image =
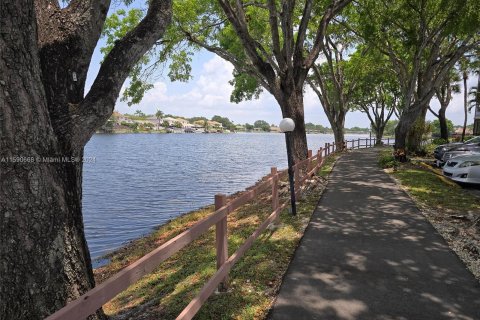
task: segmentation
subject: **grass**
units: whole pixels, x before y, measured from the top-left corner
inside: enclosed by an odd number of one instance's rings
[[[433,208],[442,208],[444,209],[465,211],[470,210],[480,209],[480,202],[477,197],[470,194],[459,186],[446,183],[443,179],[434,173],[422,168],[418,168],[411,165],[401,166],[394,174],[413,197],[423,205]]]
[[[319,170],[318,175],[319,176],[323,178],[327,178],[331,171],[332,171],[335,164],[335,163],[340,156],[341,155],[337,153],[333,153],[325,159],[325,161],[321,169]]]
[[[297,208],[297,216],[293,216],[285,210],[281,213],[279,228],[272,230],[266,230],[233,268],[229,275],[229,289],[227,293],[212,295],[196,315],[195,319],[263,319],[268,314],[287,268],[300,239],[321,195],[323,188],[313,188],[306,191]],[[115,319],[133,318],[152,319],[174,319],[196,295],[202,287],[216,271],[215,240],[214,228],[163,263],[154,271],[120,294],[104,306],[105,313]],[[196,222],[213,212],[213,205],[180,217],[159,228],[146,237],[137,240],[110,255],[110,262],[107,266],[94,270],[98,284],[152,250],[185,230]],[[271,201],[268,190],[263,196],[229,214],[228,221],[228,253],[232,254],[271,212]],[[336,157],[330,156],[318,175],[325,177],[332,170]],[[288,193],[281,190],[281,201],[288,201]]]
[[[420,205],[433,209],[462,210],[476,210],[480,209],[480,200],[456,184],[435,172],[424,167],[410,163],[401,164],[394,160],[390,149],[380,151],[379,160],[379,166],[385,168],[393,168],[392,174]]]

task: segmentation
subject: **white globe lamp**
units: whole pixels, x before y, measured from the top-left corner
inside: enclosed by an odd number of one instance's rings
[[[279,125],[280,131],[284,133],[287,132],[292,132],[295,128],[295,124],[292,118],[285,118],[283,119],[282,119]]]

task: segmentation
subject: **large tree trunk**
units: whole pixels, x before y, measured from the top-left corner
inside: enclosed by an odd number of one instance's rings
[[[407,148],[410,152],[415,153],[419,152],[422,148],[422,144],[424,135],[425,134],[426,124],[425,120],[428,109],[425,105],[421,110],[420,114],[417,117],[413,125],[408,132],[407,137]]]
[[[0,31],[9,29],[9,33],[0,33],[0,102],[1,106],[0,133],[1,168],[0,173],[0,233],[2,237],[0,248],[2,260],[0,267],[0,319],[42,319],[75,297],[93,287],[94,283],[89,254],[84,236],[81,209],[81,162],[72,161],[71,157],[81,157],[81,154],[65,153],[54,132],[48,112],[46,95],[42,85],[35,27],[35,16],[32,3],[12,2],[1,6]],[[49,164],[49,160],[62,162]]]
[[[375,128],[375,132],[376,140],[375,145],[378,146],[382,145],[383,144],[382,141],[383,136],[385,127],[385,123],[384,125],[377,125]]]
[[[304,159],[306,159],[308,152],[304,117],[303,94],[303,90],[291,89],[293,90],[285,90],[277,93],[275,96],[281,107],[282,115],[285,118],[292,118],[295,123],[295,128],[290,136],[291,138],[289,141],[295,163]]]
[[[439,111],[438,116],[440,127],[440,135],[441,139],[446,140],[448,143],[449,138],[448,125],[447,126],[446,111],[446,106],[444,109],[443,106],[442,106]]]
[[[452,98],[452,93],[453,89],[452,84],[452,78],[447,77],[444,82],[440,88],[435,89],[436,96],[440,104],[440,108],[437,115],[433,110],[429,108],[433,115],[434,115],[439,119],[440,129],[440,135],[441,139],[448,141],[449,137],[448,126],[446,116],[446,111]]]
[[[344,148],[345,136],[344,132],[345,114],[341,113],[336,120],[331,122],[332,130],[334,134],[334,138],[336,146],[336,150],[343,150]]]
[[[421,111],[421,109],[417,107],[418,108],[406,108],[403,112],[395,129],[395,147],[394,145],[395,150],[398,150],[398,153],[406,153],[407,145],[407,136],[410,128],[417,118]]]
[[[93,134],[110,116],[122,85],[132,67],[162,35],[169,20],[171,2],[161,0],[151,0],[147,15],[135,29],[117,43],[105,60],[89,93],[84,99],[84,86],[89,63],[108,9],[109,1],[71,1],[67,8],[61,10],[54,1],[0,1],[0,236],[0,319],[42,319],[93,287],[94,281],[89,252],[84,235],[81,203],[82,197],[82,159],[84,146]],[[96,316],[104,316],[100,310]]]

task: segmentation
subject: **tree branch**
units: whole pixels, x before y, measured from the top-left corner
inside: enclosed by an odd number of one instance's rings
[[[303,62],[303,57],[304,43],[307,30],[308,24],[311,18],[311,13],[313,5],[313,0],[306,0],[297,36],[297,40],[295,44],[294,59],[295,62]]]
[[[283,40],[283,50],[287,65],[289,69],[293,69],[293,61],[292,59],[293,55],[294,41],[292,19],[294,9],[295,1],[289,0],[283,0],[282,3],[281,24],[284,42]]]
[[[136,28],[135,28],[124,37],[118,41],[105,59],[95,80],[89,92],[79,106],[71,106],[72,122],[71,136],[72,146],[78,146],[83,147],[94,133],[96,129],[106,121],[113,111],[113,108],[120,92],[121,88],[131,69],[138,61],[163,35],[171,19],[171,13],[172,4],[171,0],[152,0],[150,4],[146,15]]]
[[[179,27],[189,41],[217,55],[223,59],[231,63],[238,71],[247,73],[257,79],[260,83],[267,91],[271,92],[268,84],[263,77],[263,75],[258,72],[255,67],[251,65],[239,60],[232,54],[223,48],[211,45],[199,40],[192,34],[188,31],[184,29]]]
[[[429,79],[430,84],[431,84],[419,99],[419,105],[426,103],[432,98],[435,92],[435,88],[441,85],[441,81],[442,82],[446,75],[460,58],[468,51],[476,47],[480,44],[480,40],[469,42],[473,39],[470,37],[465,39],[460,46],[456,48],[454,52],[450,52],[449,54],[445,54],[439,62],[434,66],[438,66],[435,71],[430,73],[434,75],[433,79]],[[430,68],[434,68],[431,65]]]
[[[353,0],[334,0],[332,4],[328,7],[319,24],[316,34],[312,49],[307,57],[304,62],[304,65],[306,69],[310,68],[318,57],[322,46],[324,37],[330,20],[334,18],[336,14],[340,12],[345,6],[349,4]]]
[[[390,119],[394,112],[395,108],[393,106],[389,111],[388,115],[387,113],[387,118],[385,119],[384,124],[386,124]]]
[[[242,7],[241,0],[236,0],[236,7],[238,15],[227,0],[217,0],[222,8],[240,40],[241,41],[246,52],[253,64],[268,82],[270,89],[266,88],[267,90],[271,90],[275,84],[275,72],[272,66],[268,63],[264,61],[257,51],[257,46],[248,31]]]
[[[269,20],[271,30],[272,34],[272,42],[273,46],[272,50],[279,65],[280,69],[284,70],[286,66],[286,62],[284,58],[281,54],[280,39],[278,31],[279,27],[278,22],[278,12],[277,12],[275,0],[268,0]]]

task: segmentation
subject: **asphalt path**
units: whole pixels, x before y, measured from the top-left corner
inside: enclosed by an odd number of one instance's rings
[[[377,166],[377,150],[365,149],[352,152],[340,158],[330,176],[327,188],[319,202],[318,206],[290,265],[270,316],[273,320],[294,319],[432,319],[480,319],[480,284],[421,213],[407,194],[398,187],[392,179]]]

